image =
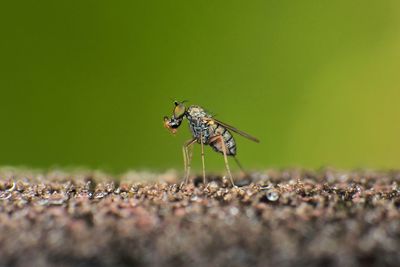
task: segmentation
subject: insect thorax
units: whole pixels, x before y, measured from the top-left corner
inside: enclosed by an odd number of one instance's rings
[[[206,118],[211,118],[211,115],[207,113],[204,109],[199,106],[196,106],[192,105],[187,109],[187,113],[186,116],[188,120],[190,129],[194,138],[196,138],[199,143],[202,137],[202,139],[204,144],[208,144],[210,139],[211,135],[208,123],[205,119]]]

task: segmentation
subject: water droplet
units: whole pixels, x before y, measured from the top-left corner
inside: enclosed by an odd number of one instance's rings
[[[269,201],[277,201],[279,198],[279,193],[277,191],[273,190],[269,190],[266,194],[267,197]]]

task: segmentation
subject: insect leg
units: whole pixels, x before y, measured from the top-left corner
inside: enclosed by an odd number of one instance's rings
[[[203,136],[201,132],[201,153],[202,163],[203,179],[203,183],[206,184],[205,169],[205,164],[204,149]]]
[[[195,141],[197,140],[195,138],[194,141],[190,143],[187,147],[187,172],[185,184],[186,182],[186,185],[189,179],[191,167],[192,158],[193,150],[192,151],[193,147],[194,146],[192,146]]]
[[[227,151],[226,145],[224,139],[222,135],[221,135],[216,136],[220,139],[222,146],[223,153],[224,157],[225,165],[227,172],[233,187],[237,187],[234,182],[232,176],[229,165],[227,157],[227,154],[226,149]]]
[[[196,140],[197,139],[191,139],[184,143],[183,148],[184,165],[185,171],[185,184],[187,184],[189,177],[191,165],[192,155],[192,151],[190,148],[190,154],[189,152],[189,148],[193,145]]]
[[[239,160],[238,160],[236,156],[233,156],[234,159],[236,163],[240,169],[242,173],[242,175],[249,176],[250,176],[244,169],[242,165]]]
[[[184,164],[184,179],[186,184],[187,170],[187,160],[188,162],[187,153],[187,149],[184,144],[182,147],[183,156]]]

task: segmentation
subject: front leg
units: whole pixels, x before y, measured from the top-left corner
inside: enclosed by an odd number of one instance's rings
[[[186,185],[188,183],[191,165],[192,156],[192,152],[191,148],[189,153],[189,148],[198,140],[195,138],[193,138],[184,143],[184,144],[182,148],[183,151],[184,167],[185,176],[184,179]]]

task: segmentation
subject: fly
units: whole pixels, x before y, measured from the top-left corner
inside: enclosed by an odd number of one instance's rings
[[[182,149],[183,153],[185,173],[185,183],[188,182],[190,172],[192,156],[192,150],[190,149],[195,142],[201,144],[202,169],[203,171],[203,182],[205,183],[204,145],[208,145],[212,147],[214,151],[218,152],[223,154],[226,168],[228,175],[233,186],[235,186],[229,166],[228,160],[228,156],[234,157],[240,167],[240,165],[236,158],[236,143],[231,131],[251,140],[258,143],[258,139],[230,125],[216,119],[201,107],[196,105],[193,105],[186,107],[183,102],[174,101],[175,106],[171,118],[164,116],[164,126],[174,134],[176,133],[184,118],[188,120],[190,129],[192,134],[192,139],[185,142]]]

